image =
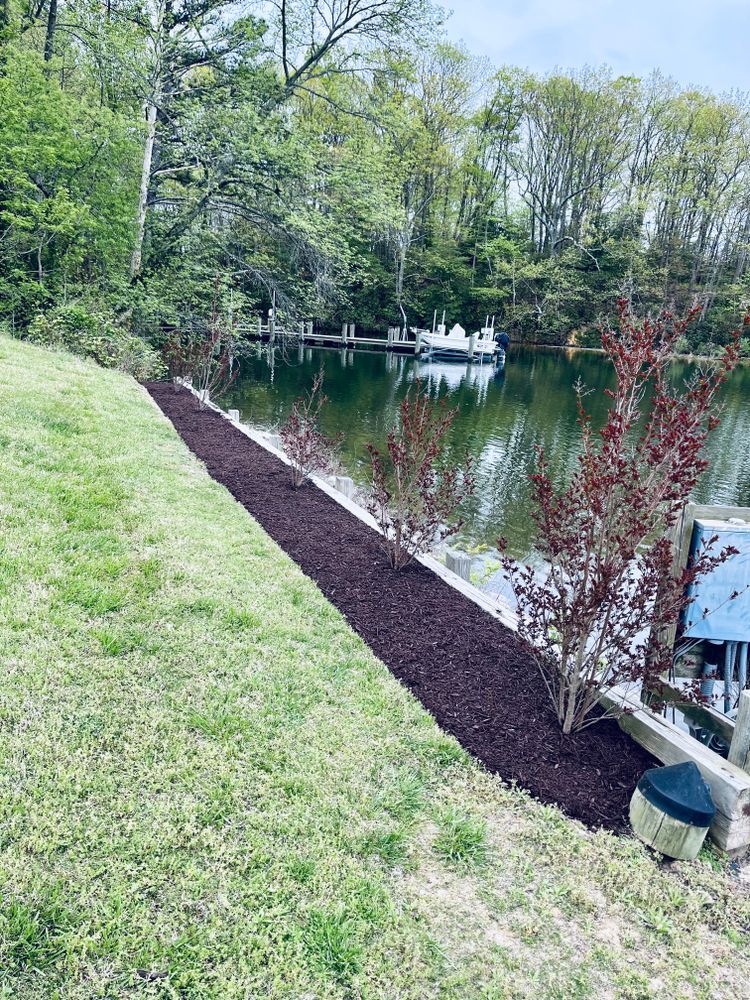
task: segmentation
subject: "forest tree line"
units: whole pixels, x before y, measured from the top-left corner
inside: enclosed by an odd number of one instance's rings
[[[680,348],[710,353],[726,340],[750,294],[750,105],[746,94],[718,95],[680,85],[656,72],[646,79],[614,76],[606,67],[538,75],[513,67],[496,68],[448,40],[441,13],[424,0],[272,0],[240,5],[211,0],[0,0],[0,322],[22,331],[39,316],[66,310],[125,328],[156,343],[170,329],[200,327],[211,313],[215,278],[219,274],[223,310],[241,320],[276,303],[288,316],[332,323],[345,319],[367,328],[430,323],[435,310],[470,328],[490,314],[516,338],[539,342],[595,344],[597,326],[623,292],[644,310],[700,304],[700,318]]]

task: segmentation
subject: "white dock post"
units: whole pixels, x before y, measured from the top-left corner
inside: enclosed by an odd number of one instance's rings
[[[476,334],[471,334],[469,340],[468,355],[469,359],[473,359],[474,355],[476,338]]]
[[[313,333],[313,321],[309,320],[306,324],[306,333],[307,337],[312,337]]]
[[[421,333],[418,329],[415,335],[415,354],[418,355],[421,349]]]
[[[446,567],[468,582],[471,582],[471,574],[472,558],[469,554],[455,550],[448,549],[446,552]]]
[[[353,498],[355,486],[354,481],[348,476],[337,476],[335,478],[335,488],[343,494],[349,499]]]
[[[743,690],[740,695],[737,717],[729,751],[728,760],[745,771],[750,771],[750,690]]]
[[[386,347],[387,345],[387,350],[391,350],[393,345],[394,336],[394,332],[393,327],[389,327],[388,329]]]
[[[347,322],[342,324],[341,340],[344,345],[347,341],[348,330],[348,326]]]
[[[349,337],[352,341],[353,340],[355,339],[356,331],[356,326],[354,323],[350,323],[352,324],[349,324]]]
[[[259,340],[262,339],[262,318],[259,313],[257,317],[257,336]]]
[[[240,411],[237,409],[230,409],[228,412],[229,419],[235,422],[239,422],[240,418]]]
[[[275,339],[275,313],[273,309],[269,313],[269,320],[268,324],[269,328],[269,342],[273,343]]]

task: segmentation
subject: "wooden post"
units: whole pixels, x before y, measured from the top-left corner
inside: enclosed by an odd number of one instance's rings
[[[259,340],[262,339],[262,318],[259,313],[257,317],[257,336]]]
[[[240,411],[237,409],[230,409],[228,412],[229,419],[235,422],[239,422],[240,418]]]
[[[736,765],[746,772],[750,772],[750,691],[745,690],[740,693],[738,712],[735,723],[734,733],[731,741],[728,758],[729,762]]]
[[[306,322],[306,335],[311,338],[313,334],[313,321],[311,320]]]
[[[272,309],[269,314],[269,341],[273,343],[275,339],[275,313]]]
[[[698,827],[669,816],[649,802],[637,787],[630,802],[629,815],[632,828],[638,837],[649,846],[668,857],[675,859],[693,860],[698,856],[709,827]]]
[[[472,558],[469,554],[455,550],[448,549],[446,552],[446,567],[468,582],[471,582],[471,572]]]
[[[349,324],[349,338],[353,340],[355,339],[356,333],[356,326],[354,323],[350,323],[352,324]]]
[[[348,323],[343,323],[342,325],[341,340],[344,345],[347,341],[348,327]]]
[[[468,356],[470,360],[473,359],[474,355],[476,338],[476,334],[471,334],[469,338]]]
[[[394,332],[393,327],[389,327],[387,335],[387,350],[391,350],[393,345],[394,337]]]
[[[349,499],[353,498],[355,486],[354,481],[348,476],[337,476],[335,478],[335,488],[343,494]]]
[[[415,354],[418,355],[421,349],[421,332],[418,330],[415,335]]]

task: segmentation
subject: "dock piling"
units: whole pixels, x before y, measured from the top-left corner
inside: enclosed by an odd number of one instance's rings
[[[471,582],[471,575],[472,557],[467,553],[456,550],[448,549],[446,552],[446,567],[460,577],[468,582]]]
[[[343,476],[335,475],[335,488],[349,499],[353,499],[355,486],[353,479],[347,476]]]

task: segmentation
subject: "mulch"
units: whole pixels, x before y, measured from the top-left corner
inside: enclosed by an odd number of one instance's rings
[[[376,533],[311,484],[294,491],[287,467],[212,410],[200,410],[192,394],[163,383],[148,383],[146,388],[192,451],[319,587],[380,659],[432,714],[439,724],[495,774],[528,790],[542,802],[558,804],[568,815],[591,826],[622,830],[626,827],[629,799],[643,771],[659,763],[621,731],[615,720],[604,720],[574,736],[562,737],[542,679],[526,648],[512,632],[418,563],[399,573],[389,569]]]

